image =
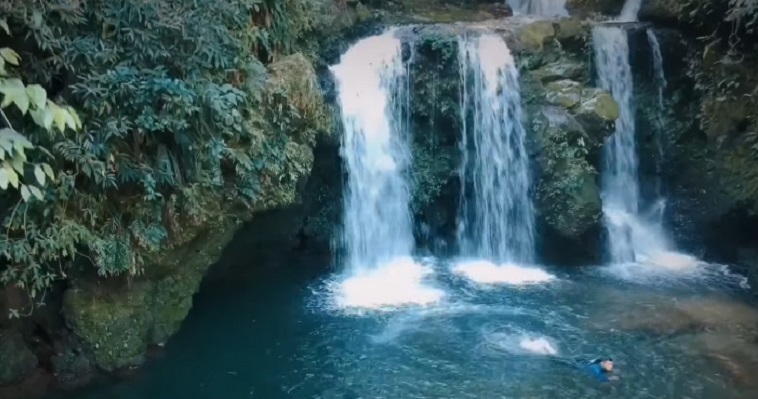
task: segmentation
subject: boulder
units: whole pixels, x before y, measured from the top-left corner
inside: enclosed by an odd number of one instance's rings
[[[575,81],[565,79],[551,82],[545,85],[545,96],[548,103],[562,107],[566,109],[570,109],[578,105],[582,100],[582,85]]]
[[[584,65],[568,60],[561,60],[558,62],[550,63],[530,72],[533,77],[545,83],[549,83],[555,81],[567,79],[576,80],[582,77],[585,72],[586,68]]]
[[[538,188],[537,209],[542,218],[554,229],[566,237],[578,239],[586,232],[599,223],[601,208],[600,191],[596,181],[597,170],[585,159],[594,142],[581,125],[567,110],[557,107],[543,107],[532,113],[532,130],[539,147],[538,158],[542,172]]]
[[[36,357],[27,346],[21,334],[17,331],[13,329],[5,329],[0,331],[0,385],[5,385],[19,382],[27,376],[37,367],[38,361]]]
[[[519,42],[525,51],[535,53],[541,52],[544,48],[544,46],[555,38],[556,31],[552,21],[534,21],[518,27],[517,36]]]
[[[186,244],[148,260],[153,265],[146,268],[146,274],[131,281],[120,279],[98,280],[79,279],[64,293],[63,314],[70,329],[79,339],[97,367],[108,372],[141,364],[150,345],[163,343],[177,331],[192,306],[192,297],[197,290],[206,271],[219,257],[223,249],[231,240],[237,228],[235,221],[215,228],[187,233],[191,238]],[[82,369],[87,366],[73,355],[63,353],[58,361],[63,368],[70,363],[74,369]]]
[[[593,132],[600,132],[604,137],[612,133],[612,128],[616,120],[620,114],[620,110],[619,106],[609,93],[600,89],[594,88],[585,88],[582,93],[582,99],[581,103],[576,111],[577,118],[588,131]]]

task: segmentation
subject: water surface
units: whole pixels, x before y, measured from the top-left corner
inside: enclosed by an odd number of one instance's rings
[[[324,260],[310,258],[280,259],[281,268],[207,283],[195,300],[195,306],[180,332],[168,342],[163,353],[131,378],[108,381],[67,397],[82,399],[128,398],[155,399],[182,398],[548,398],[752,398],[758,393],[748,382],[740,381],[740,373],[749,372],[756,345],[747,342],[755,337],[758,319],[738,278],[728,275],[718,266],[701,266],[695,271],[664,272],[636,265],[547,271],[556,277],[542,284],[514,285],[481,285],[449,272],[450,263],[435,262],[434,284],[446,292],[445,299],[435,305],[383,311],[349,312],[335,308],[327,286],[333,274],[323,271]],[[603,385],[557,358],[589,358],[604,355],[614,356],[622,381]],[[523,345],[540,339],[558,350],[556,357],[539,353],[540,344]]]

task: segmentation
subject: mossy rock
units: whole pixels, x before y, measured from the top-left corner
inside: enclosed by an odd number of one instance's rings
[[[63,307],[64,318],[71,329],[90,352],[96,365],[102,370],[111,371],[142,364],[148,345],[163,343],[177,331],[192,306],[192,297],[197,290],[206,271],[217,259],[236,231],[236,223],[231,222],[212,230],[202,230],[190,243],[148,260],[155,262],[150,273],[127,283],[123,280],[79,281],[65,292]]]
[[[533,77],[545,83],[549,83],[554,81],[567,79],[576,80],[581,78],[586,71],[586,67],[584,65],[568,60],[559,60],[558,62],[550,63],[530,72]]]
[[[556,37],[560,42],[574,42],[582,40],[588,34],[588,30],[581,20],[574,18],[564,18],[559,20],[555,23]]]
[[[552,41],[556,35],[556,31],[552,21],[535,21],[519,27],[517,33],[517,37],[519,42],[525,51],[535,53],[542,52],[546,44]]]
[[[8,329],[4,330],[0,330],[0,385],[6,385],[19,382],[36,368],[38,362],[36,357],[27,346],[21,334],[17,331],[13,329]]]
[[[103,370],[112,371],[122,368],[137,365],[143,362],[147,346],[147,339],[152,321],[150,309],[154,283],[147,281],[141,281],[128,288],[114,292],[110,291],[105,295],[98,294],[95,287],[68,289],[64,295],[64,315],[72,330],[87,346],[92,353],[96,364]]]
[[[537,209],[541,217],[554,229],[565,237],[577,239],[599,223],[601,212],[600,190],[596,183],[597,172],[587,159],[593,146],[592,138],[587,134],[581,124],[565,109],[557,107],[540,107],[531,111],[532,121],[531,127],[538,146],[538,158],[542,173],[538,186],[538,194]]]
[[[755,105],[750,101],[743,99],[742,100],[721,98],[713,98],[709,97],[702,100],[701,107],[701,114],[702,128],[709,137],[714,138],[732,133],[739,130],[739,126],[744,124],[751,119],[755,110]]]
[[[582,94],[582,101],[576,111],[576,116],[586,130],[592,133],[597,133],[604,137],[612,133],[612,128],[615,122],[620,117],[620,108],[618,104],[609,93],[600,89],[592,88],[585,88]]]
[[[582,85],[575,81],[565,79],[551,82],[545,85],[545,96],[548,103],[560,106],[566,109],[570,109],[578,105],[582,99]]]

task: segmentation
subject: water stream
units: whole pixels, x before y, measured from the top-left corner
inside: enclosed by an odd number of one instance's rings
[[[462,37],[459,42],[459,57],[462,93],[461,114],[463,128],[460,146],[462,151],[461,180],[461,205],[458,236],[462,256],[482,257],[497,262],[531,263],[534,259],[534,212],[529,196],[530,179],[529,172],[529,161],[525,146],[525,130],[522,123],[524,117],[521,102],[518,71],[510,51],[501,37],[490,34],[475,37]]]
[[[340,63],[330,68],[336,80],[344,133],[342,138],[341,155],[345,161],[348,177],[344,208],[342,240],[347,253],[343,261],[345,272],[335,284],[335,295],[338,306],[372,308],[417,303],[429,303],[438,300],[442,293],[435,289],[424,287],[421,282],[429,273],[429,269],[413,260],[414,240],[412,229],[412,217],[409,207],[410,194],[406,175],[411,156],[410,150],[408,69],[402,59],[402,43],[395,35],[396,31],[391,29],[383,34],[363,39],[350,48],[341,58]]]
[[[565,6],[566,0],[508,0],[507,2],[511,7],[515,14],[533,15],[537,16],[552,17],[565,17],[569,15]]]
[[[552,276],[542,270],[524,267],[534,262],[535,239],[533,207],[529,195],[531,181],[528,156],[525,143],[524,114],[522,109],[518,70],[508,47],[501,37],[494,34],[484,34],[480,36],[462,36],[459,40],[459,55],[462,133],[460,144],[462,159],[460,170],[461,188],[458,233],[461,261],[453,270],[479,283],[492,284],[505,284],[537,283],[551,280]]]
[[[663,67],[663,59],[659,42],[653,30],[654,29],[648,28],[646,34],[653,58],[653,67],[656,89],[657,87],[658,100],[656,114],[657,130],[655,136],[655,144],[657,153],[655,159],[655,167],[656,171],[655,184],[655,193],[658,198],[663,198],[662,175],[663,177],[663,162],[665,154],[664,147],[665,122],[663,117],[665,112],[664,103],[664,91],[667,86],[667,82]]]

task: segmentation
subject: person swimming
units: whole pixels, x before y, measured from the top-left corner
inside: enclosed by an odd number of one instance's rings
[[[593,375],[598,381],[602,382],[606,382],[618,380],[620,378],[616,375],[612,375],[614,367],[613,359],[609,357],[604,358],[599,358],[595,359],[584,365],[584,369]]]
[[[614,368],[613,358],[607,357],[598,358],[588,361],[585,359],[567,358],[552,356],[553,359],[558,361],[563,364],[568,365],[573,368],[577,368],[592,375],[598,382],[607,382],[619,380],[619,376],[613,374]]]

